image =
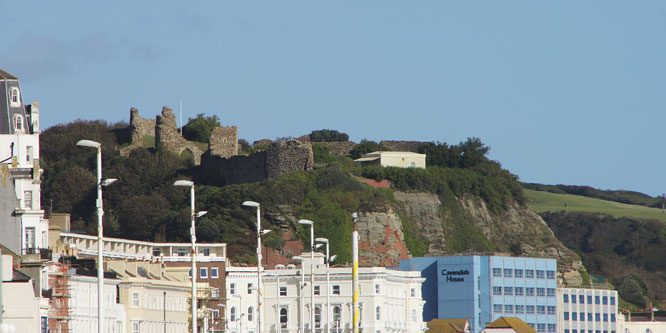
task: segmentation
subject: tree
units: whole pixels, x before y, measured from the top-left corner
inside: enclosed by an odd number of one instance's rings
[[[188,140],[206,143],[208,142],[212,132],[216,127],[220,126],[220,122],[217,115],[206,117],[202,112],[201,114],[197,114],[196,118],[188,118],[188,122],[182,129],[183,133],[183,137]]]
[[[340,132],[336,130],[324,129],[312,131],[309,137],[311,142],[348,142],[349,138],[348,134]]]
[[[351,149],[349,153],[351,157],[355,159],[360,158],[364,154],[377,151],[390,151],[390,149],[376,142],[367,140],[368,139],[363,139],[360,143],[356,145]]]

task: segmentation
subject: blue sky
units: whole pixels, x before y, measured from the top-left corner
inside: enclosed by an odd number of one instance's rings
[[[223,124],[239,126],[239,136],[251,142],[258,139],[305,135],[316,129],[334,129],[348,133],[353,141],[393,139],[456,143],[477,136],[491,148],[490,157],[527,182],[588,185],[603,189],[628,189],[656,195],[666,191],[661,170],[666,166],[664,147],[666,139],[666,1],[335,1],[187,1],[43,2],[0,0],[0,17],[5,27],[0,35],[0,68],[20,77],[25,101],[39,100],[43,127],[80,119],[102,119],[112,122],[128,120],[130,107],[137,107],[144,118],[153,118],[165,104],[177,111],[182,98],[184,120],[199,113],[219,116]]]

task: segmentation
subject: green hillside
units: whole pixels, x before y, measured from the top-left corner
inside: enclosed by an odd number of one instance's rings
[[[633,205],[576,195],[566,194],[559,194],[525,189],[525,194],[528,199],[528,206],[537,212],[555,212],[565,210],[565,203],[567,212],[593,213],[600,213],[609,215],[615,217],[634,217],[639,218],[654,219],[666,222],[666,215],[661,209],[637,205]]]

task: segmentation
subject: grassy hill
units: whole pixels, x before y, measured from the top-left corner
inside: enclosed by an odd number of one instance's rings
[[[556,212],[564,210],[568,212],[587,213],[600,213],[609,215],[615,217],[630,217],[650,219],[655,219],[666,223],[666,213],[663,213],[661,209],[638,205],[633,205],[570,194],[559,194],[548,192],[525,189],[525,194],[528,200],[528,206],[539,213],[546,212]]]

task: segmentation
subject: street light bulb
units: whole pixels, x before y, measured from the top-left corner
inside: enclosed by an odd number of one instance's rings
[[[187,180],[178,180],[173,183],[174,186],[188,186],[190,187],[194,185],[195,184],[191,181]]]
[[[260,205],[259,203],[252,201],[245,201],[241,204],[244,206],[251,207],[259,207]]]
[[[119,179],[112,178],[108,178],[110,179],[106,179],[102,181],[102,186],[106,186],[110,185],[118,180]]]
[[[334,255],[329,258],[329,262],[332,262],[336,260],[337,259],[337,255]]]
[[[207,215],[207,211],[200,211],[196,213],[196,216],[197,218],[205,215],[206,213]]]
[[[315,238],[315,242],[317,242],[328,243],[328,239],[327,238],[319,237],[320,238]]]
[[[315,249],[317,249],[323,246],[325,244],[322,243],[317,244],[315,245]]]
[[[77,146],[89,147],[94,148],[98,148],[102,145],[99,143],[94,141],[88,140],[81,140],[76,143]]]
[[[298,221],[299,224],[306,225],[312,225],[313,223],[312,221],[304,219],[302,219]]]
[[[261,235],[265,235],[271,232],[273,230],[268,229],[264,229],[261,231]]]

